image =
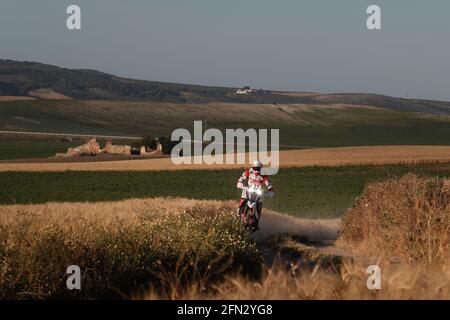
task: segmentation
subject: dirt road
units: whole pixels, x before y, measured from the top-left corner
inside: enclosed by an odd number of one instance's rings
[[[264,211],[260,222],[260,231],[254,234],[254,238],[257,240],[264,240],[279,235],[292,235],[304,238],[309,242],[323,242],[323,243],[335,241],[337,239],[340,226],[340,219],[306,219],[298,218],[288,215],[278,213],[264,209]]]

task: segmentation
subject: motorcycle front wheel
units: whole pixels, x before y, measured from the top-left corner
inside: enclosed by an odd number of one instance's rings
[[[243,224],[246,229],[252,232],[255,232],[256,230],[256,218],[253,209],[249,208],[248,205],[245,205],[241,213],[241,220]]]

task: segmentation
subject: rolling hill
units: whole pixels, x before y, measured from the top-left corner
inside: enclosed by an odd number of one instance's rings
[[[195,120],[202,120],[208,128],[217,128],[222,130],[228,128],[255,128],[280,129],[280,139],[283,148],[332,147],[343,146],[388,145],[450,145],[450,116],[434,115],[385,109],[374,107],[351,105],[285,104],[274,105],[270,104],[206,103],[183,103],[115,101],[99,100],[41,100],[0,102],[0,131],[23,131],[125,136],[142,136],[145,132],[155,136],[169,136],[174,129],[181,128],[191,129]]]
[[[406,99],[390,97],[382,95],[353,93],[347,94],[328,94],[293,92],[285,92],[265,90],[256,90],[250,94],[237,94],[235,88],[216,87],[127,79],[93,70],[82,70],[70,69],[33,62],[24,62],[0,59],[0,96],[20,96],[50,99],[63,99],[67,98],[87,100],[117,100],[163,102],[192,103],[223,102],[231,103],[278,104],[336,104],[367,105],[403,111],[410,111],[434,114],[450,114],[450,102]]]
[[[209,102],[214,101],[256,103],[272,103],[276,101],[285,103],[290,102],[309,102],[309,98],[300,98],[280,95],[267,91],[262,91],[252,95],[240,95],[235,93],[237,89],[233,88],[210,87],[128,79],[92,70],[74,70],[33,62],[21,62],[9,60],[0,60],[0,96],[29,96],[31,92],[44,89],[51,90],[58,94],[77,99],[125,100],[138,101],[179,102]]]
[[[58,141],[41,141],[21,139],[2,131],[124,136],[138,137],[147,134],[154,136],[170,136],[173,130],[179,128],[192,128],[194,120],[202,120],[206,126],[220,129],[233,128],[253,128],[280,129],[281,149],[293,149],[325,147],[398,145],[450,145],[450,103],[420,100],[410,100],[370,94],[329,94],[257,90],[249,94],[236,94],[236,88],[226,88],[176,84],[126,79],[91,70],[73,70],[31,62],[19,62],[0,59],[0,160],[53,155],[56,151],[63,152],[67,148]],[[38,149],[39,153],[30,151]]]

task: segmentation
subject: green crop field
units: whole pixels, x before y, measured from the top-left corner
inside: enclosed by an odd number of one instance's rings
[[[280,129],[280,149],[290,149],[324,147],[388,145],[450,145],[450,119],[448,115],[430,115],[379,108],[345,105],[277,105],[218,103],[192,104],[119,101],[88,101],[80,100],[60,101],[36,100],[34,101],[20,101],[0,102],[0,130],[43,132],[54,132],[68,134],[131,136],[140,136],[147,134],[154,136],[170,136],[173,130],[180,128],[192,129],[194,120],[202,120],[205,127],[221,129]],[[22,151],[23,148],[12,141],[0,141],[0,159],[12,159],[36,157],[45,157],[61,150],[58,145],[42,143],[33,147],[31,143],[28,151]]]
[[[56,139],[26,140],[18,140],[14,138],[10,140],[3,138],[0,142],[0,160],[8,160],[25,159],[42,158],[53,157],[57,153],[65,153],[68,148],[80,145],[86,142],[87,139],[80,138],[71,142],[64,142]],[[96,139],[102,148],[106,143],[106,139]],[[120,140],[114,139],[113,142],[117,144],[124,143],[130,143],[130,141],[125,142]]]
[[[240,172],[232,170],[216,171],[129,172],[64,172],[58,173],[4,172],[0,173],[0,204],[20,204],[43,203],[51,201],[63,202],[76,202],[109,201],[133,198],[156,197],[181,197],[197,199],[238,199],[241,193],[235,188]],[[378,181],[412,172],[427,176],[450,176],[450,163],[442,164],[325,167],[313,167],[290,169],[282,169],[272,180],[277,192],[276,198],[266,200],[266,207],[281,212],[302,217],[339,217],[351,206],[356,196],[360,195],[367,182]]]
[[[21,141],[13,140],[11,141],[0,141],[0,160],[24,159],[37,158],[41,158],[53,156],[57,153],[61,152],[65,152],[68,148],[80,144],[79,142],[71,143],[67,142],[53,141]]]

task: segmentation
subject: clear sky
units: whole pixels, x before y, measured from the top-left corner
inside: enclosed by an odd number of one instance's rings
[[[0,0],[0,57],[19,60],[30,60],[74,68],[88,68],[139,79],[237,87],[247,85],[257,88],[306,91],[335,92],[364,92],[383,93],[396,96],[450,100],[450,0],[442,0],[199,0]],[[366,27],[366,8],[371,4],[381,5],[383,31],[369,31]],[[80,5],[82,12],[82,31],[70,31],[66,29],[66,7],[71,4]]]

